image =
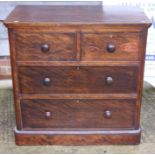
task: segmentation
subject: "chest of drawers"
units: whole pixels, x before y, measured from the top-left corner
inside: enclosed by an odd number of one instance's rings
[[[141,128],[140,130],[140,113],[142,89],[147,30],[151,23],[141,10],[136,8],[91,6],[17,6],[4,22],[8,28],[10,45],[14,94],[16,117],[15,137],[17,145],[34,145],[49,144],[72,145],[95,144],[138,144],[140,141]]]

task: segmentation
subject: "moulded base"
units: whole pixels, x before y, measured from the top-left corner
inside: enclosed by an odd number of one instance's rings
[[[138,144],[140,143],[141,131],[140,129],[136,130],[129,130],[109,131],[101,131],[91,130],[69,131],[71,130],[65,131],[27,131],[19,130],[15,129],[15,134],[16,144],[19,145],[92,145],[111,144],[127,145],[132,144]]]

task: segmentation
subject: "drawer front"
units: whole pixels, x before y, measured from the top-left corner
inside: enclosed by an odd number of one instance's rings
[[[17,60],[24,61],[56,61],[63,60],[61,61],[70,60],[76,60],[76,33],[54,33],[48,32],[50,33],[15,33],[15,45],[16,53]]]
[[[23,128],[114,128],[133,128],[134,126],[134,116],[135,100],[79,100],[70,100],[66,99],[68,100],[23,100],[21,103],[21,108]]]
[[[93,94],[100,93],[136,93],[137,89],[137,83],[138,67],[131,66],[121,67],[105,67],[97,66],[99,67],[82,66],[78,67],[72,66],[68,66],[70,67],[20,67],[19,70],[19,83],[21,91],[21,93],[32,94],[49,94],[70,93],[68,94],[78,93],[82,94],[83,93],[95,93]]]
[[[117,60],[121,61],[130,60],[138,60],[139,58],[139,51],[138,53],[140,39],[139,38],[139,34],[137,33],[104,33],[100,34],[90,33],[83,33],[82,36],[82,60],[92,61],[111,60]]]

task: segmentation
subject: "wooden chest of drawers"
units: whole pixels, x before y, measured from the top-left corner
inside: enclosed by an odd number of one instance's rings
[[[140,113],[142,89],[147,30],[151,23],[141,10],[136,8],[114,7],[91,6],[18,6],[15,9],[4,22],[8,28],[9,34],[14,92],[16,116],[16,126],[15,130],[16,144],[21,145],[56,144],[66,145],[97,144],[138,144],[140,141],[141,128],[140,130]]]

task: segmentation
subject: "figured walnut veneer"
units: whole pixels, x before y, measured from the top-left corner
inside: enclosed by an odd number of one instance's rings
[[[41,145],[45,144],[68,145],[113,144],[139,144],[141,132],[140,125],[140,113],[144,66],[147,30],[151,23],[142,11],[137,8],[101,6],[17,6],[13,12],[8,16],[4,23],[8,28],[9,34],[10,48],[12,71],[16,117],[16,125],[15,132],[16,144],[21,145]]]

